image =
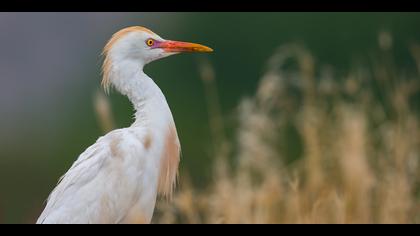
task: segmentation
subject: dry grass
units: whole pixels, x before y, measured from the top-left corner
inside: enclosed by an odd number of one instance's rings
[[[95,114],[97,115],[98,123],[102,130],[106,133],[114,129],[115,128],[115,124],[111,109],[110,103],[108,99],[105,95],[104,92],[98,90],[95,94],[93,98],[93,103],[95,110]]]
[[[299,46],[289,45],[281,48],[270,60],[267,72],[261,80],[255,96],[241,100],[237,111],[238,125],[235,140],[227,140],[221,130],[213,134],[216,143],[223,141],[224,145],[215,145],[215,159],[213,179],[205,190],[200,190],[181,177],[181,185],[172,202],[159,202],[154,223],[420,223],[420,119],[412,102],[419,93],[419,72],[400,74],[392,63],[389,51],[390,44],[385,35],[381,34],[380,43],[382,50],[379,58],[374,60],[372,67],[366,68],[360,67],[343,76],[334,76],[330,68],[317,69],[312,56]],[[207,91],[213,90],[213,74],[206,65],[203,75]],[[420,69],[420,47],[413,46],[413,57]],[[287,151],[293,143],[300,143],[296,149],[301,150],[292,157]],[[215,131],[220,130],[219,118],[211,117],[211,126]],[[209,105],[215,117],[215,105],[210,101],[217,101],[215,93],[209,97]],[[229,166],[228,158],[234,158],[236,165]]]

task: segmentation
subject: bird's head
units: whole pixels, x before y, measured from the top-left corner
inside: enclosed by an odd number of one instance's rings
[[[212,52],[213,50],[206,46],[194,43],[183,42],[164,39],[150,30],[140,26],[133,26],[121,30],[114,34],[105,47],[103,53],[105,57],[103,68],[104,77],[103,80],[103,85],[108,88],[110,84],[110,74],[112,71],[114,65],[120,62],[128,62],[136,64],[139,66],[143,66],[151,62],[165,57],[183,52]]]

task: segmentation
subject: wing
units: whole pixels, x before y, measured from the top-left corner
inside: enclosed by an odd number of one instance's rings
[[[140,138],[133,137],[133,133],[123,129],[113,131],[105,136],[98,139],[96,143],[91,146],[82,153],[77,160],[68,171],[60,180],[57,186],[50,195],[48,199],[47,205],[36,223],[118,223],[125,215],[138,198],[139,192],[141,187],[138,181],[142,177],[144,165],[140,162],[146,158],[144,147],[140,142]]]

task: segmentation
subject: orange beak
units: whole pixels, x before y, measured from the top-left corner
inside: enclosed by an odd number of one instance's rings
[[[161,48],[167,52],[213,52],[213,49],[210,48],[206,46],[200,44],[185,42],[167,40],[167,41],[160,42],[156,47]]]

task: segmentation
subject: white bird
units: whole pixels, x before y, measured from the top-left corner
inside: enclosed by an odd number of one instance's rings
[[[127,96],[135,108],[135,121],[130,127],[114,130],[99,139],[82,153],[63,177],[48,198],[48,203],[36,223],[150,223],[154,211],[156,199],[159,194],[170,198],[176,182],[180,151],[180,145],[174,121],[170,109],[162,92],[152,79],[143,72],[143,67],[152,61],[182,52],[212,52],[211,48],[198,44],[166,40],[144,27],[136,26],[123,29],[114,34],[104,49],[103,79],[102,84],[106,92],[112,86],[122,94]]]

